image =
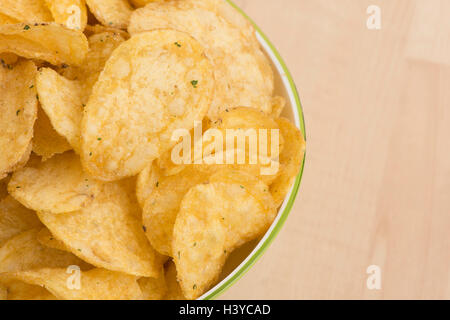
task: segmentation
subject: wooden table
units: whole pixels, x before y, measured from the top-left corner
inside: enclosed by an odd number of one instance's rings
[[[409,299],[450,299],[450,0],[235,0],[239,5],[256,21],[278,48],[292,71],[301,95],[305,113],[308,137],[307,162],[298,200],[283,230],[268,251],[246,276],[221,297],[225,299]],[[381,9],[381,30],[368,30],[366,23],[369,16],[366,11],[369,5],[378,5]],[[366,269],[371,265],[379,266],[381,273],[381,290],[368,290]]]

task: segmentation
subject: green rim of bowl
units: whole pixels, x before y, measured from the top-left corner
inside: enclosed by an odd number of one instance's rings
[[[229,276],[224,280],[198,299],[203,300],[212,300],[217,298],[241,278],[260,258],[274,240],[282,228],[287,219],[297,197],[304,168],[306,156],[306,152],[298,175],[292,188],[292,191],[289,199],[277,223],[269,230],[270,234],[265,236],[262,244],[258,244],[257,248],[251,254],[242,264],[233,271],[232,276]],[[253,24],[257,32],[264,40],[270,48],[281,66],[290,84],[290,90],[293,94],[295,99],[295,105],[299,119],[299,123],[297,123],[306,141],[306,134],[304,118],[300,97],[292,76],[279,52],[267,37],[251,18],[246,15],[245,12],[230,0],[227,0],[231,5]]]

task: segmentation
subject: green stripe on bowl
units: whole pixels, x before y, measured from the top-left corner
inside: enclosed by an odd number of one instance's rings
[[[306,152],[302,163],[299,174],[296,179],[291,191],[289,199],[285,204],[282,213],[278,216],[276,224],[272,226],[261,241],[254,250],[230,275],[204,295],[198,300],[210,300],[218,298],[222,294],[232,285],[242,277],[257,261],[268,248],[280,231],[287,219],[297,197],[304,168],[306,157]],[[299,123],[296,123],[306,140],[306,132],[303,112],[299,94],[291,74],[278,51],[258,26],[235,4],[231,0],[227,0],[231,5],[253,24],[257,32],[270,48],[272,52],[281,66],[289,82],[290,88],[286,88],[294,97],[296,110],[293,110],[298,117]]]

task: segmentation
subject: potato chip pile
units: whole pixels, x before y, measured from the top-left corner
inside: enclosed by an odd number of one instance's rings
[[[274,77],[271,65],[259,46],[253,27],[223,0],[0,0],[0,299],[17,300],[89,299],[102,300],[129,299],[197,299],[215,285],[230,254],[245,243],[261,238],[272,224],[298,173],[304,155],[305,143],[300,131],[287,119],[280,117],[285,104],[284,98],[274,95]],[[267,160],[253,164],[249,161],[254,154],[249,143],[221,152],[213,147],[225,145],[225,141],[213,142],[213,136],[228,134],[230,130],[278,131],[280,139],[268,142],[276,153],[265,155],[258,153],[257,158]],[[196,156],[225,157],[240,148],[246,150],[245,163],[216,164],[199,160]],[[177,131],[196,133],[198,125],[203,143],[199,150],[195,141],[173,136]],[[173,156],[181,145],[191,147],[182,155],[197,160],[190,163],[174,163]],[[278,170],[269,174],[262,173],[274,163]]]

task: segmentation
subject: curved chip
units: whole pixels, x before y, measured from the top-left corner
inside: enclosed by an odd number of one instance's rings
[[[57,155],[45,162],[41,163],[35,167],[27,167],[17,171],[13,175],[9,183],[8,188],[9,193],[17,200],[28,208],[37,211],[42,211],[57,214],[76,211],[88,206],[100,191],[101,184],[83,172],[79,159],[73,152],[68,152],[63,154]]]
[[[213,70],[209,61],[204,55],[203,49],[197,41],[184,33],[172,30],[158,30],[139,34],[123,43],[113,52],[97,82],[87,105],[82,127],[82,161],[85,169],[98,179],[109,181],[135,175],[141,171],[152,161],[175,144],[171,139],[174,131],[178,129],[192,130],[195,121],[201,121],[209,107],[214,88]]]
[[[219,148],[222,147],[222,150],[216,150],[217,139],[207,131],[203,136],[203,156],[204,160],[202,165],[198,165],[199,170],[206,171],[213,173],[225,168],[244,171],[249,173],[262,180],[269,185],[272,183],[279,173],[279,155],[284,146],[283,138],[279,131],[279,127],[273,118],[254,108],[239,107],[228,109],[221,113],[218,119],[211,124],[211,129],[216,129],[220,131],[223,144],[219,141]],[[217,164],[219,160],[223,164]],[[228,141],[232,141],[230,146]],[[207,161],[210,156],[211,160]]]
[[[2,300],[2,296],[1,291],[3,286],[6,291],[6,295],[4,296],[4,300],[40,300],[38,301],[47,300],[57,300],[55,296],[51,294],[48,290],[39,286],[33,285],[28,284],[16,279],[9,274],[0,274],[0,300]]]
[[[177,279],[177,273],[175,265],[172,261],[170,261],[166,264],[165,269],[165,279],[167,287],[167,293],[164,298],[166,300],[186,300],[186,299],[183,294],[180,286]]]
[[[45,288],[60,300],[142,300],[143,296],[136,277],[124,274],[103,269],[94,269],[87,271],[79,271],[67,269],[53,269],[45,268],[43,269],[19,272],[6,275],[12,278],[22,281],[28,284],[40,286]]]
[[[144,298],[144,300],[162,300],[167,293],[167,287],[165,277],[165,273],[162,267],[160,275],[156,278],[141,278],[137,281],[140,287]]]
[[[53,17],[56,23],[62,24],[71,29],[77,29],[83,31],[87,23],[87,10],[86,5],[84,0],[45,0],[46,4],[50,10]]]
[[[0,14],[0,25],[8,24],[12,24],[19,23],[19,21],[15,19],[1,13]]]
[[[50,248],[57,249],[63,251],[69,251],[63,242],[55,238],[48,229],[44,227],[39,231],[37,235],[37,239],[42,245]]]
[[[130,38],[130,36],[126,30],[119,29],[102,25],[100,24],[91,25],[87,24],[84,33],[88,36],[93,36],[91,35],[107,32],[119,35],[126,40]]]
[[[46,5],[45,0],[0,0],[0,13],[11,18],[20,22],[49,22],[53,20],[51,14]]]
[[[227,257],[232,251],[241,245],[262,235],[269,227],[276,215],[275,205],[268,191],[268,187],[250,175],[226,170],[211,179],[211,183],[207,185],[198,185],[190,190],[183,199],[175,224],[173,235],[173,243],[174,261],[177,268],[178,278],[184,294],[189,299],[195,299],[208,290],[218,279]]]
[[[129,20],[132,12],[132,8],[127,0],[86,0],[87,5],[96,18],[104,25],[121,29],[126,29],[129,23]]]
[[[37,115],[37,104],[35,83],[35,79],[37,71],[33,62],[27,61],[21,61],[13,67],[0,66],[0,71],[0,126],[2,134],[0,136],[0,150],[2,150],[0,157],[0,178],[4,178],[8,172],[12,171],[21,164],[27,160],[29,155],[33,133],[33,128]]]
[[[68,252],[57,250],[42,246],[37,240],[38,229],[31,229],[33,230],[26,231],[8,240],[0,249],[0,273],[5,272],[11,272],[27,270],[46,267],[55,268],[62,267],[66,267],[70,265],[76,265],[83,269],[89,268],[89,265],[72,254]]]
[[[272,112],[272,96],[274,88],[274,77],[269,61],[260,49],[255,37],[253,28],[247,24],[242,28],[242,18],[232,18],[231,11],[225,9],[228,4],[224,4],[219,1],[205,1],[186,0],[180,1],[155,2],[134,11],[130,20],[129,32],[133,35],[145,31],[163,28],[172,28],[189,33],[205,46],[206,53],[215,66],[216,86],[215,96],[208,113],[208,118],[216,120],[222,111],[235,106],[256,107],[268,114]],[[240,13],[234,12],[235,17]]]
[[[299,129],[293,125],[290,121],[284,118],[280,118],[276,120],[280,128],[281,135],[284,137],[285,142],[285,146],[280,155],[281,168],[278,176],[274,182],[270,185],[270,191],[278,207],[281,206],[293,183],[300,170],[301,164],[304,158],[306,143]]]
[[[147,199],[155,188],[157,183],[160,178],[160,170],[155,166],[153,162],[152,164],[147,166],[143,171],[141,171],[137,177],[136,184],[136,196],[140,206],[143,208]]]
[[[106,62],[109,58],[114,49],[115,49],[125,40],[124,36],[116,31],[110,30],[112,31],[105,31],[91,35],[88,39],[89,43],[89,51],[86,58],[86,62],[80,66],[64,66],[60,71],[64,76],[70,79],[77,80],[77,83],[82,87],[81,98],[82,102],[86,104],[92,91],[92,89],[100,74],[103,70]]]
[[[65,137],[70,144],[76,151],[80,151],[81,137],[80,128],[83,115],[83,101],[82,103],[83,89],[79,82],[69,80],[60,75],[52,69],[48,68],[44,68],[39,71],[36,82],[41,106],[50,120],[53,127],[61,136]]]
[[[52,157],[53,155],[63,153],[67,151],[72,149],[72,148],[66,139],[57,133],[53,127],[48,117],[42,109],[43,108],[38,108],[38,117],[35,123],[34,127],[33,148],[32,146],[33,152],[42,157],[42,160],[45,161]]]
[[[154,2],[163,1],[167,1],[165,0],[130,0],[130,1],[134,7],[139,8],[139,7],[143,7],[149,3]]]
[[[286,106],[286,102],[287,103],[285,98],[281,96],[275,96],[272,101],[272,117],[276,119],[280,117],[282,113]]]
[[[173,256],[172,247],[173,227],[183,198],[190,188],[199,184],[207,182],[209,175],[204,174],[192,167],[187,167],[178,174],[170,176],[164,176],[154,164],[150,173],[155,176],[149,179],[150,183],[155,185],[148,186],[153,189],[146,199],[142,216],[147,238],[155,249],[163,255]]]
[[[8,291],[7,287],[6,287],[0,283],[0,301],[5,300],[7,300],[8,292]]]
[[[38,214],[40,219],[55,237],[64,243],[70,251],[84,260],[98,267],[144,277],[158,277],[163,260],[148,243],[143,230],[141,220],[141,213],[128,195],[125,187],[120,183],[104,184],[103,189],[90,205],[81,211],[57,215],[43,212]]]
[[[5,243],[5,241],[23,232],[28,230],[43,227],[37,216],[35,212],[28,209],[21,205],[20,203],[10,196],[8,196],[0,201],[0,246]]]
[[[23,23],[19,24],[14,24],[0,25],[0,52],[11,52],[23,57],[30,59],[40,59],[55,65],[61,64],[76,65],[82,64],[88,51],[88,44],[86,36],[79,30],[72,30],[56,23],[34,24],[28,24]]]

